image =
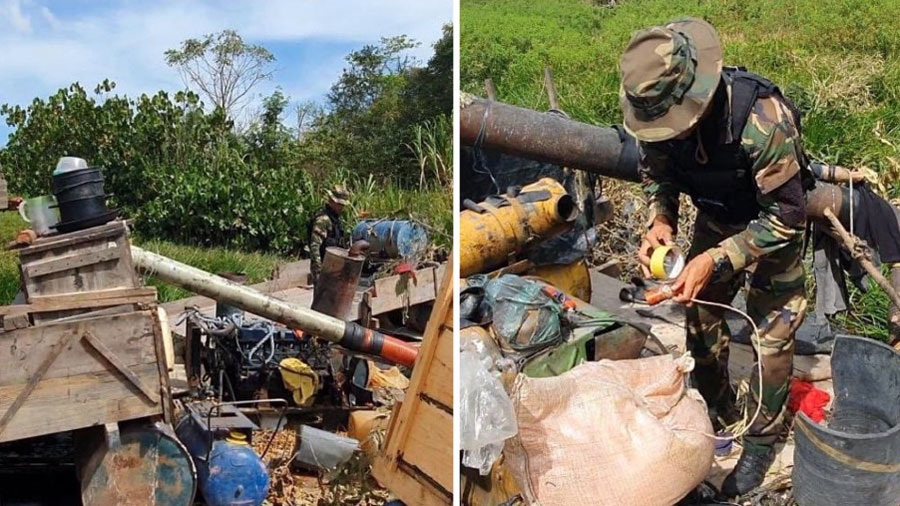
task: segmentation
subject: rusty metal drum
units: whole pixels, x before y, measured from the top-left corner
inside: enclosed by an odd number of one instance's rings
[[[346,321],[354,319],[355,315],[353,304],[365,260],[364,256],[354,256],[344,249],[330,246],[326,251],[322,264],[321,272],[315,286],[311,309]]]
[[[126,504],[136,506],[192,506],[197,488],[197,473],[189,453],[169,426],[161,423],[143,424],[125,428],[115,437],[107,438],[105,444],[90,444],[97,441],[85,441],[85,446],[92,450],[83,453],[84,458],[78,466],[81,481],[82,501],[85,506],[110,506]]]

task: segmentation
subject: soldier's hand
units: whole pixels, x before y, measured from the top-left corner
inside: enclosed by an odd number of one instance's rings
[[[642,265],[645,277],[650,277],[649,267],[651,258],[652,251],[660,246],[670,244],[674,242],[674,228],[669,219],[663,216],[656,216],[650,229],[644,237],[638,252],[639,259]]]
[[[673,300],[677,302],[692,305],[691,300],[697,297],[704,288],[706,287],[713,275],[715,262],[712,256],[707,253],[702,253],[691,260],[672,286],[672,290],[674,294]]]

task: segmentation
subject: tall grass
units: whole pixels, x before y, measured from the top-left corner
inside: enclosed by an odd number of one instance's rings
[[[419,184],[420,188],[425,188],[429,179],[433,177],[433,181],[439,186],[450,186],[453,181],[453,141],[452,122],[448,116],[439,116],[434,119],[415,126],[413,130],[414,137],[407,147],[417,159],[420,172]]]
[[[462,90],[484,96],[483,81],[492,78],[502,101],[545,111],[549,106],[542,78],[542,67],[551,65],[562,109],[578,120],[600,125],[622,123],[618,97],[620,55],[634,31],[685,16],[705,18],[717,28],[723,44],[725,65],[741,65],[776,82],[804,113],[804,148],[818,159],[854,167],[867,166],[880,174],[887,198],[900,197],[900,30],[890,20],[900,19],[900,2],[891,0],[624,0],[615,1],[555,0],[461,0],[460,72]],[[865,295],[853,293],[855,310],[838,321],[854,331],[878,337],[886,336],[887,298],[877,287]],[[640,208],[640,198],[633,185],[604,181],[604,189],[616,195],[617,216],[612,228],[626,228],[621,224],[628,218],[622,210]],[[633,235],[637,235],[643,220],[637,219]]]
[[[887,157],[897,157],[900,138],[900,32],[887,20],[900,18],[900,2],[893,0],[858,1],[854,0],[623,0],[612,8],[581,0],[461,0],[460,72],[462,89],[482,96],[484,78],[492,78],[503,101],[532,108],[547,109],[549,105],[543,86],[542,67],[552,66],[562,108],[576,119],[596,124],[620,123],[618,59],[632,34],[642,28],[684,16],[704,17],[718,29],[725,50],[725,64],[740,65],[774,80],[804,111],[806,149],[831,162],[853,165],[864,163],[878,170],[892,166]],[[884,144],[874,132],[876,128],[895,145]]]

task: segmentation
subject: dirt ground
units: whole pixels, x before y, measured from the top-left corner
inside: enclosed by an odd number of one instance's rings
[[[297,433],[295,429],[288,427],[277,432],[267,452],[266,448],[272,435],[272,430],[254,432],[253,447],[256,452],[261,455],[265,452],[263,459],[269,469],[270,475],[270,491],[264,506],[349,506],[353,505],[368,506],[383,505],[392,498],[388,491],[381,488],[369,474],[369,461],[363,452],[357,452],[351,460],[333,471],[325,473],[317,473],[291,468],[290,463],[296,452]]]

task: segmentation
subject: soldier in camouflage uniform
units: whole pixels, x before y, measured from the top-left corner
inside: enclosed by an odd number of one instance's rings
[[[345,206],[349,204],[349,193],[343,186],[339,185],[328,191],[328,200],[321,210],[316,213],[308,223],[308,241],[310,253],[310,269],[313,283],[317,281],[321,268],[321,264],[327,248],[335,246],[345,246],[347,242],[341,222],[341,215]]]
[[[722,68],[722,50],[714,28],[702,20],[685,19],[636,33],[621,59],[622,83],[620,97],[627,130],[639,140],[643,188],[649,199],[650,225],[639,252],[645,266],[653,248],[673,242],[678,221],[679,194],[688,194],[698,210],[688,264],[673,286],[676,301],[687,304],[688,347],[698,363],[692,377],[714,414],[727,420],[733,413],[734,394],[727,375],[729,333],[722,309],[691,302],[695,299],[730,304],[748,273],[750,278],[747,309],[760,331],[760,353],[763,366],[762,393],[755,367],[749,406],[752,414],[761,398],[762,410],[744,438],[742,457],[723,485],[722,493],[733,498],[759,486],[774,458],[774,443],[781,430],[792,369],[795,330],[800,326],[807,308],[801,252],[806,219],[804,190],[807,182],[807,162],[801,147],[799,115],[774,84],[741,68]]]

